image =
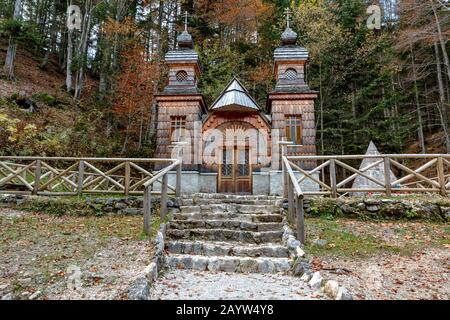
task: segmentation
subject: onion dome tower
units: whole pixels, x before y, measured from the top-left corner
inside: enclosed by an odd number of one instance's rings
[[[309,54],[306,48],[302,47],[297,44],[298,35],[290,28],[290,16],[291,12],[289,8],[286,10],[287,20],[287,26],[281,37],[281,46],[276,49],[274,53],[274,70],[276,81],[275,89],[269,94],[268,101],[268,109],[271,114],[273,131],[278,129],[278,135],[280,140],[293,142],[296,147],[288,149],[288,155],[316,155],[316,132],[314,106],[314,102],[318,96],[318,92],[311,90],[307,84],[305,78],[305,70]],[[273,150],[273,157],[280,157],[280,151],[278,147]],[[305,169],[312,165],[305,164]]]

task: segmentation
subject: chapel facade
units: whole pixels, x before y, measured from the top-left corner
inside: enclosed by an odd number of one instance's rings
[[[282,195],[283,191],[281,158],[282,148],[288,155],[316,155],[316,135],[314,101],[318,96],[318,92],[311,90],[306,83],[305,70],[309,52],[297,44],[297,34],[288,26],[281,38],[281,45],[274,51],[274,71],[277,85],[268,95],[266,107],[262,108],[253,98],[237,77],[232,79],[212,105],[207,105],[198,85],[202,71],[192,38],[187,29],[177,38],[178,48],[165,54],[165,62],[169,68],[168,84],[163,91],[156,96],[157,107],[156,158],[171,158],[178,156],[183,158],[183,174],[182,185],[183,193],[217,193]],[[312,167],[314,163],[302,163],[305,169]],[[290,147],[283,147],[284,142],[291,142]],[[175,155],[174,147],[176,143],[179,147]]]

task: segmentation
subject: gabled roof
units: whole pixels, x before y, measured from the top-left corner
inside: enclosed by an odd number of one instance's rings
[[[210,109],[212,110],[225,109],[234,109],[234,110],[243,108],[246,109],[250,109],[256,111],[260,111],[261,109],[253,98],[249,94],[248,92],[242,84],[237,78],[233,78],[233,79],[227,86],[221,94],[217,99],[212,105]]]

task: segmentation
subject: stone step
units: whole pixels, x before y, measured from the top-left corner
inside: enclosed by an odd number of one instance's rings
[[[237,200],[235,201],[244,200],[279,200],[283,198],[281,197],[276,196],[258,195],[243,195],[221,194],[196,194],[194,195],[184,195],[183,194],[182,199],[209,199],[230,200]]]
[[[269,200],[265,200],[243,199],[212,199],[194,198],[189,199],[181,199],[181,205],[184,206],[204,205],[213,204],[232,204],[255,205],[264,205],[281,206],[283,203],[283,199]]]
[[[174,220],[218,220],[241,221],[259,223],[257,222],[268,223],[281,223],[283,220],[283,216],[280,214],[248,214],[226,213],[176,213],[174,216]]]
[[[265,214],[280,213],[281,207],[273,205],[253,205],[231,204],[206,204],[208,205],[192,206],[181,206],[180,209],[182,213],[223,213],[227,212],[230,213],[253,214]]]
[[[278,245],[280,244],[269,243],[261,245],[247,244],[244,247],[241,243],[235,242],[188,241],[170,241],[166,243],[166,250],[172,254],[183,254],[209,256],[226,256],[249,257],[264,257],[289,258],[289,250],[284,246]]]
[[[220,257],[215,256],[209,257],[185,255],[168,255],[166,261],[169,267],[181,269],[190,269],[200,271],[218,271],[225,272],[248,273],[280,273],[289,271],[291,266],[289,258],[259,258],[237,257]]]
[[[256,232],[275,231],[280,231],[283,227],[283,223],[257,223],[235,220],[178,220],[170,223],[168,227],[170,229],[184,230],[189,229],[224,229],[233,230],[252,231]]]
[[[251,232],[253,231],[240,231],[224,229],[201,229],[179,230],[169,230],[167,230],[167,239],[178,240],[184,239],[187,240],[201,240],[224,241],[238,241],[242,243],[254,243],[256,244],[274,242],[281,242],[282,240],[283,231]]]

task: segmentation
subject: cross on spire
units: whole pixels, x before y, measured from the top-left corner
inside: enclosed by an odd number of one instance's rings
[[[288,6],[285,10],[286,17],[287,27],[289,30],[290,26],[290,16],[292,13],[291,9]]]
[[[185,14],[185,30],[187,33],[188,27],[188,12],[186,9]]]

